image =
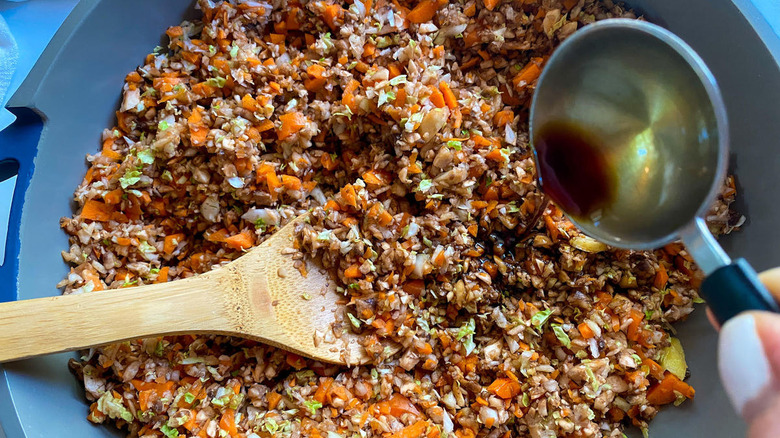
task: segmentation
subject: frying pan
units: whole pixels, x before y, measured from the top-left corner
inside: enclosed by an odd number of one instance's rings
[[[101,130],[112,125],[120,100],[123,78],[157,45],[166,28],[194,15],[192,0],[81,0],[61,28],[29,76],[9,103],[21,120],[0,134],[0,176],[18,169],[4,264],[0,268],[0,301],[36,298],[60,293],[54,286],[69,271],[59,253],[68,246],[66,234],[59,229],[59,218],[73,214],[72,194],[86,171],[84,155],[98,151]],[[628,4],[654,22],[670,29],[694,48],[710,67],[720,85],[728,112],[731,141],[730,171],[736,174],[739,194],[736,208],[748,218],[742,230],[723,238],[722,244],[731,257],[748,257],[758,271],[780,264],[780,239],[776,225],[780,212],[780,80],[780,39],[772,30],[769,19],[780,29],[780,13],[768,18],[761,15],[750,0],[628,0]],[[67,370],[68,353],[0,366],[0,423],[9,438],[68,437],[91,438],[124,436],[110,427],[94,427],[84,419],[88,411],[81,386]],[[652,437],[744,437],[745,426],[731,408],[719,382],[716,365],[716,334],[707,322],[702,307],[685,322],[676,326],[687,356],[692,375],[690,382],[697,390],[696,399],[677,408],[664,409],[649,428]],[[17,164],[1,164],[9,158]]]

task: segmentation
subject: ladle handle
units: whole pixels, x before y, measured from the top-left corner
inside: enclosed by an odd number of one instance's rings
[[[701,294],[720,324],[724,323],[729,319],[744,311],[757,310],[780,312],[778,304],[769,292],[760,281],[754,269],[745,259],[738,259],[730,264],[721,267],[712,272],[703,282],[701,288]]]

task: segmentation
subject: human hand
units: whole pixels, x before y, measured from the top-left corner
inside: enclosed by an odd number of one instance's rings
[[[719,370],[723,384],[732,403],[739,414],[749,423],[749,438],[768,438],[780,436],[780,314],[754,311],[743,313],[727,321],[720,330],[718,353]],[[761,273],[758,277],[776,299],[780,300],[780,267]]]

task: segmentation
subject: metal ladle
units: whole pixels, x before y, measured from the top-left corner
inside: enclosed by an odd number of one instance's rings
[[[530,131],[537,167],[547,166],[548,174],[539,171],[542,190],[551,195],[550,187],[564,176],[553,164],[556,159],[539,153],[540,132],[564,125],[576,126],[594,139],[595,152],[613,174],[609,184],[610,199],[596,211],[584,216],[565,207],[565,202],[557,202],[572,222],[588,235],[612,246],[631,249],[654,249],[680,238],[697,264],[707,276],[699,291],[720,323],[745,310],[778,310],[778,305],[759,281],[754,270],[743,258],[733,262],[715,240],[703,218],[724,183],[727,162],[728,130],[725,107],[714,77],[699,56],[677,36],[658,26],[638,20],[612,19],[589,25],[565,40],[550,58],[538,82],[531,108]]]

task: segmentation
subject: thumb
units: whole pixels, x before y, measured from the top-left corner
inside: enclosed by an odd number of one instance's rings
[[[726,322],[720,332],[718,353],[719,369],[724,386],[734,407],[751,425],[751,437],[771,436],[775,431],[780,430],[780,314],[765,312],[745,312]],[[780,267],[761,274],[760,279],[777,299],[780,294]]]

